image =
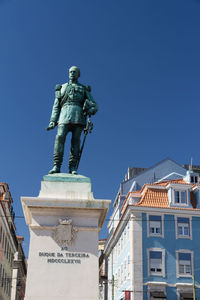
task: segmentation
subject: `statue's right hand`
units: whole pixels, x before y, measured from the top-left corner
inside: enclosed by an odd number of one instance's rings
[[[56,123],[52,121],[48,124],[50,125],[46,128],[47,131],[55,128],[56,124]]]

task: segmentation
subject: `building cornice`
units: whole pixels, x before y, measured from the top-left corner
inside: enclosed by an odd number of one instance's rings
[[[169,183],[166,187],[166,189],[172,188],[175,189],[184,190],[188,189],[188,190],[192,188],[194,186],[191,184],[185,184],[173,183]]]
[[[171,207],[166,208],[158,207],[147,207],[141,206],[129,205],[126,207],[130,207],[131,210],[145,212],[160,212],[168,214],[178,214],[193,215],[195,216],[198,215],[200,216],[200,209],[189,208],[185,208],[179,207],[181,208],[175,207],[177,208]]]

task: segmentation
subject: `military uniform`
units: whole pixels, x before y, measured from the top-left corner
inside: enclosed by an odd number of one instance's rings
[[[60,168],[63,159],[64,151],[64,146],[66,137],[68,132],[72,132],[71,147],[70,155],[69,160],[69,173],[77,170],[78,163],[80,150],[80,140],[81,134],[86,124],[87,114],[91,115],[96,113],[97,109],[97,105],[90,93],[90,88],[79,83],[78,82],[74,83],[69,82],[62,85],[56,85],[56,96],[52,111],[50,122],[53,122],[58,125],[58,129],[57,134],[55,141],[54,152],[54,164]]]

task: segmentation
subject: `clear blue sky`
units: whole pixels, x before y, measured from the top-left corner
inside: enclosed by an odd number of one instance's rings
[[[38,196],[42,178],[52,166],[53,147],[56,130],[50,132],[44,131],[48,124],[54,99],[54,86],[68,81],[68,68],[72,65],[78,65],[81,69],[80,83],[92,85],[92,93],[99,106],[99,112],[93,119],[95,127],[93,133],[88,137],[80,166],[80,173],[91,178],[95,198],[114,199],[119,186],[129,166],[148,167],[168,156],[179,163],[189,163],[192,155],[194,164],[200,164],[199,118],[200,114],[200,0],[104,0],[100,1],[90,0],[0,0],[0,34],[1,38],[0,57],[0,74],[1,96],[0,119],[1,136],[0,159],[0,180],[9,184],[14,201],[14,208],[17,216],[24,216],[21,207],[20,196]],[[16,218],[17,233],[25,237],[24,247],[27,254],[29,241],[29,234],[23,218]],[[69,137],[67,140],[65,161],[63,165],[63,173],[67,170],[69,146]],[[104,237],[106,233],[105,228],[99,237]]]

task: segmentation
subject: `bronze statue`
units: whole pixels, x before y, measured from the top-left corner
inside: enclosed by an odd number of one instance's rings
[[[49,174],[60,173],[60,170],[63,159],[64,151],[64,146],[66,137],[69,132],[73,133],[72,134],[71,143],[71,148],[69,160],[69,173],[77,174],[78,165],[80,160],[82,149],[82,147],[80,151],[80,141],[82,131],[84,130],[85,135],[91,130],[90,125],[91,127],[90,118],[86,127],[87,120],[87,116],[95,115],[98,109],[97,104],[94,100],[90,92],[91,89],[90,86],[85,86],[79,83],[78,79],[80,76],[80,70],[77,66],[72,66],[69,70],[69,82],[61,85],[56,85],[56,94],[55,101],[53,107],[49,125],[47,130],[51,130],[58,124],[58,128],[54,148],[54,164],[53,169],[49,171]]]

